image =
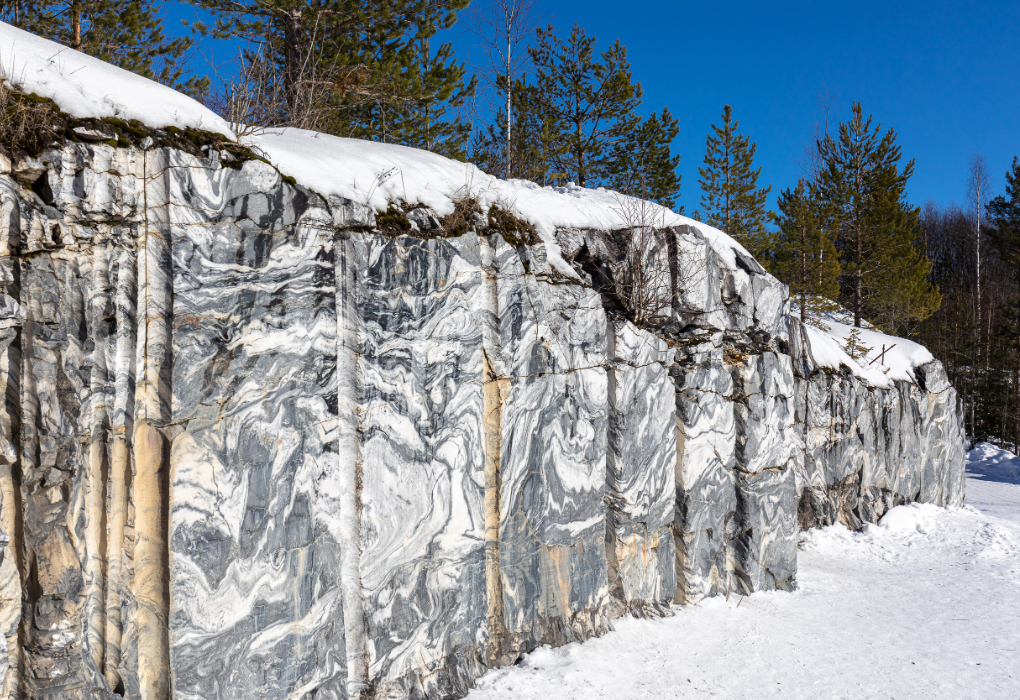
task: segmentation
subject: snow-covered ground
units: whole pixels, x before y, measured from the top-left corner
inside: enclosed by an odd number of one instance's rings
[[[967,507],[949,510],[918,504],[895,508],[878,524],[858,534],[837,526],[804,534],[799,557],[799,590],[793,594],[777,592],[705,600],[700,605],[675,608],[675,618],[649,620],[621,619],[612,634],[578,645],[540,649],[524,658],[518,667],[496,670],[482,678],[468,700],[628,700],[680,698],[895,698],[1014,700],[1020,699],[1020,458],[983,443],[970,453]]]

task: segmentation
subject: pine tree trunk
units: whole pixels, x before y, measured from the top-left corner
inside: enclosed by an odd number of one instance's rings
[[[854,283],[854,326],[860,328],[861,324],[862,288],[863,266],[863,239],[859,222],[856,228],[855,250],[854,252],[855,260]]]
[[[976,440],[976,432],[975,413],[977,376],[979,360],[981,317],[981,273],[980,264],[981,242],[980,219],[980,190],[977,199],[975,224],[976,242],[976,320],[973,340],[971,396],[971,424],[973,436]]]
[[[77,51],[82,51],[82,11],[80,1],[74,0],[71,5],[71,18],[73,35],[72,42],[72,48]]]
[[[430,102],[427,98],[424,103],[425,139],[425,150],[432,151],[433,147],[431,136],[431,125]],[[423,43],[423,65],[425,73],[422,79],[426,79],[428,74],[430,61],[430,39],[426,38]]]
[[[1015,409],[1014,445],[1014,454],[1020,454],[1020,364],[1015,369],[1014,381]]]
[[[301,7],[296,7],[284,11],[284,61],[284,87],[288,118],[292,126],[298,126],[298,114],[300,99],[300,91],[299,87],[301,70],[301,54],[299,46],[299,41],[301,25]]]
[[[806,228],[802,224],[801,231],[801,236],[802,240],[801,249],[802,266],[801,277],[801,302],[800,315],[802,323],[806,323],[806,290],[807,282],[806,249]]]

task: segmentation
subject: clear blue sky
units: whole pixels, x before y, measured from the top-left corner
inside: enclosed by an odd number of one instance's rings
[[[703,156],[707,129],[718,120],[725,102],[732,105],[742,131],[757,142],[763,182],[774,184],[772,201],[777,191],[794,184],[801,171],[798,163],[818,117],[815,98],[823,83],[836,91],[836,119],[846,119],[851,101],[857,100],[885,126],[896,128],[905,158],[916,158],[916,169],[908,191],[911,200],[919,204],[929,199],[945,203],[964,200],[968,161],[973,153],[986,155],[996,192],[1003,191],[1004,175],[1014,155],[1020,156],[1020,2],[818,2],[739,2],[719,3],[636,0],[625,3],[602,0],[537,0],[543,18],[565,32],[575,20],[605,46],[618,37],[628,49],[635,77],[644,85],[646,112],[667,106],[680,121],[681,132],[674,145],[682,156],[682,202],[690,212],[699,206],[698,167]],[[459,56],[469,60],[475,40],[468,35],[452,35]],[[188,5],[170,9],[170,18],[194,15]]]

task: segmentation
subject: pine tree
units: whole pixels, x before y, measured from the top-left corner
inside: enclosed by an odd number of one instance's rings
[[[434,18],[430,24],[419,29],[415,39],[401,55],[400,69],[393,71],[393,87],[407,99],[369,100],[361,103],[356,99],[347,101],[347,108],[338,110],[334,117],[320,124],[323,129],[346,136],[395,143],[431,151],[458,160],[466,160],[466,147],[472,126],[455,113],[475,91],[475,78],[465,81],[467,71],[464,63],[454,61],[452,44],[445,43],[434,49],[431,40],[439,30],[449,28],[445,23],[451,16],[441,17],[445,25],[439,26]]]
[[[4,0],[0,6],[0,19],[25,30],[192,95],[204,95],[210,83],[207,77],[185,76],[186,57],[194,42],[188,37],[169,39],[163,34],[161,13],[157,3],[152,0],[66,0],[55,2],[48,0]]]
[[[764,255],[771,248],[766,226],[769,217],[765,208],[771,185],[764,188],[756,187],[762,168],[754,169],[753,162],[757,147],[748,137],[737,133],[739,122],[732,119],[732,107],[725,104],[722,116],[723,126],[712,126],[706,142],[705,167],[699,168],[700,182],[703,193],[700,212],[707,223],[720,228],[741,243],[755,256]]]
[[[824,204],[812,196],[806,182],[802,178],[793,190],[788,188],[780,194],[777,203],[779,213],[776,219],[778,227],[771,268],[778,278],[788,284],[792,295],[799,297],[800,317],[802,322],[809,322],[809,315],[834,310],[839,307],[832,301],[838,297],[840,268],[837,251],[831,239],[830,216]]]
[[[1005,195],[998,195],[987,204],[986,211],[996,229],[1000,239],[1008,242],[1004,248],[1013,252],[1012,257],[1015,265],[1020,266],[1020,160],[1014,156],[1011,168],[1006,174]]]
[[[453,27],[458,11],[466,7],[469,0],[189,0],[216,16],[213,25],[196,22],[193,29],[206,36],[245,41],[247,61],[263,55],[269,69],[255,72],[269,84],[258,92],[274,103],[274,124],[314,128],[327,133],[418,145],[434,143],[451,153],[462,148],[466,135],[462,127],[445,128],[448,107],[456,107],[474,88],[465,84],[466,68],[454,61],[450,45],[431,46],[435,33]]]
[[[895,131],[890,129],[882,135],[880,125],[872,126],[872,116],[865,119],[858,101],[852,105],[853,115],[851,121],[840,124],[838,140],[828,135],[817,143],[823,165],[817,188],[820,198],[832,206],[837,226],[836,246],[840,253],[842,269],[841,302],[854,312],[854,325],[859,327],[864,317],[890,332],[906,332],[913,323],[928,317],[938,309],[942,297],[929,281],[931,263],[918,247],[919,209],[906,202],[906,187],[915,163],[910,161],[900,170],[901,149],[896,143]]]
[[[1001,343],[1004,362],[996,363],[1004,367],[1012,366],[1010,371],[1005,372],[1004,381],[997,382],[1005,393],[1002,400],[1004,406],[1008,400],[1008,387],[1012,385],[1014,419],[1013,428],[1014,446],[1020,439],[1020,161],[1014,156],[1011,168],[1006,174],[1005,194],[996,196],[987,204],[987,213],[995,228],[999,250],[1003,251],[1008,264],[1013,288],[1001,310],[1001,321],[996,333]],[[1001,435],[1005,436],[1007,432],[1007,420],[1004,415]]]
[[[633,83],[626,50],[618,40],[597,58],[595,52],[596,37],[590,37],[575,23],[566,42],[555,35],[552,26],[537,31],[537,46],[528,49],[535,67],[536,97],[540,104],[543,124],[555,135],[555,148],[547,153],[557,177],[585,186],[603,184],[611,177],[613,145],[636,128],[640,120],[635,111],[641,100],[642,90],[640,84]]]
[[[679,133],[678,120],[671,115],[667,107],[659,115],[654,113],[621,138],[615,146],[609,169],[609,185],[614,189],[623,193],[656,202],[673,210],[680,194],[681,176],[677,171],[680,161],[680,155],[672,155],[671,143]]]

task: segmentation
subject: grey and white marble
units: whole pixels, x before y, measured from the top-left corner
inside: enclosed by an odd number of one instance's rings
[[[650,609],[662,613],[667,612],[676,590],[675,545],[670,527],[673,520],[677,458],[677,418],[674,386],[667,373],[675,354],[662,339],[625,321],[611,321],[606,333],[610,366],[607,370],[609,405],[606,502],[607,506],[606,545],[610,589],[622,610],[640,612]]]
[[[357,237],[357,304],[361,321],[361,575],[370,654],[369,674],[379,693],[431,697],[463,693],[481,670],[484,647],[487,642],[483,496],[483,344],[474,304],[483,293],[478,236],[470,235],[452,240],[424,240],[366,235]]]
[[[962,505],[965,456],[959,403],[940,363],[931,362],[914,369],[919,383],[896,381],[891,388],[870,387],[852,374],[819,370],[798,320],[792,322],[792,344],[795,385],[796,426],[804,442],[804,452],[796,463],[796,486],[798,497],[798,519],[801,529],[840,522],[855,529],[865,522],[874,522],[893,506],[915,501],[954,506]]]
[[[605,518],[607,398],[605,316],[599,296],[592,290],[573,285],[553,284],[525,273],[521,260],[510,246],[498,239],[496,254],[500,342],[498,372],[508,380],[507,398],[502,408],[502,428],[499,542],[505,627],[516,648],[526,649],[538,644],[580,640],[607,630],[608,589],[605,550]]]
[[[695,227],[663,229],[662,310],[641,330],[623,320],[610,276],[626,269],[627,231],[563,230],[555,234],[578,279],[552,271],[543,245],[525,246],[484,230],[447,238],[434,211],[417,207],[413,235],[392,237],[375,232],[375,212],[356,201],[321,197],[286,180],[260,159],[224,165],[170,149],[64,143],[33,158],[0,161],[0,626],[0,673],[8,697],[138,698],[161,633],[170,645],[164,670],[173,699],[282,698],[451,698],[463,696],[479,675],[545,643],[557,645],[605,633],[616,614],[670,615],[669,603],[795,586],[797,529],[839,521],[856,528],[901,502],[963,503],[963,434],[957,396],[936,361],[916,369],[917,380],[878,390],[845,373],[820,371],[782,285],[742,252],[727,263]],[[139,464],[113,466],[140,426],[152,426],[165,445],[166,500],[151,504],[140,497]],[[157,534],[164,520],[169,528],[165,568],[139,556],[142,525]],[[137,622],[156,602],[137,594],[155,582],[170,592],[156,631]],[[101,542],[115,521],[123,536]],[[127,488],[126,513],[113,502]]]
[[[174,291],[173,420],[184,428],[173,440],[170,524],[170,628],[175,698],[294,698],[312,688],[322,697],[346,698],[346,660],[338,562],[340,557],[338,495],[335,280],[329,212],[310,194],[281,183],[276,172],[259,164],[208,179],[189,177],[186,168],[170,172],[171,201],[178,202],[172,219]]]

